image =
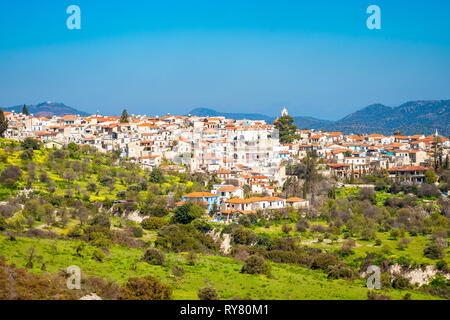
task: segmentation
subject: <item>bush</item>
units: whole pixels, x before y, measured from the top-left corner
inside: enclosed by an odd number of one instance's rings
[[[156,278],[151,276],[147,276],[143,278],[132,277],[128,279],[128,281],[124,288],[122,288],[121,293],[121,300],[170,300],[172,293],[172,289],[167,285],[161,282]]]
[[[141,238],[143,235],[143,231],[141,227],[135,226],[131,226],[127,228],[129,229],[128,230],[132,233],[134,237],[139,238]]]
[[[166,207],[162,206],[151,206],[148,211],[148,214],[154,217],[159,217],[161,218],[167,216],[169,213],[168,209]]]
[[[437,186],[433,184],[433,185],[423,183],[425,184],[422,184],[418,191],[418,196],[421,197],[439,197],[441,194]]]
[[[196,254],[193,252],[189,252],[186,258],[186,264],[191,265],[189,266],[194,266],[196,264],[197,258]]]
[[[90,225],[96,225],[104,227],[110,230],[111,224],[109,217],[103,214],[98,214],[94,216],[90,222]]]
[[[377,203],[376,202],[376,194],[374,190],[370,188],[361,188],[359,191],[358,195],[358,199],[362,201],[367,200],[368,200],[373,204]]]
[[[397,275],[394,275],[394,279],[392,281],[392,287],[396,289],[406,289],[410,287],[410,284],[408,279],[399,274],[395,274]]]
[[[141,223],[142,228],[146,229],[147,230],[157,230],[168,224],[168,223],[165,219],[157,217],[151,217],[143,220]]]
[[[258,255],[250,255],[245,261],[243,266],[241,270],[242,273],[253,274],[263,274],[270,275],[271,269],[271,265],[267,262],[266,262],[264,258]]]
[[[300,219],[296,224],[296,226],[295,227],[297,232],[306,232],[309,227],[309,224],[306,219]]]
[[[444,258],[445,254],[443,247],[435,243],[432,243],[424,249],[424,256],[429,258],[432,259],[440,259]]]
[[[292,227],[285,223],[282,226],[282,230],[285,234],[289,234],[291,232],[292,228]]]
[[[20,155],[20,159],[25,161],[32,160],[32,159],[34,155],[33,149],[25,149]]]
[[[220,298],[217,292],[214,288],[210,286],[207,286],[199,289],[197,294],[200,300],[220,300]]]
[[[346,255],[348,255],[352,253],[352,249],[356,246],[356,243],[354,239],[349,239],[343,242],[341,250],[340,249],[341,254]]]
[[[338,264],[339,263],[339,259],[335,255],[326,253],[321,253],[312,258],[311,269],[316,269],[329,270],[330,267]]]
[[[323,233],[327,232],[327,228],[324,225],[320,224],[314,224],[310,226],[310,231],[312,232],[316,232]]]
[[[20,178],[22,174],[20,168],[17,166],[11,165],[0,173],[0,183],[4,184],[6,187],[11,188],[15,186],[15,184]]]
[[[185,271],[183,267],[177,265],[173,265],[172,268],[172,275],[180,279],[182,279],[185,273]]]
[[[444,272],[448,272],[449,270],[447,264],[448,263],[444,260],[440,260],[436,262],[436,268],[439,270]]]
[[[349,267],[342,263],[343,264],[335,265],[330,267],[329,270],[328,278],[333,279],[340,279],[338,278],[349,280],[353,279],[355,275],[355,273],[352,268]]]
[[[403,238],[398,241],[397,246],[400,250],[403,250],[408,247],[409,243],[411,242],[411,240],[406,238]]]
[[[232,241],[236,244],[250,245],[254,243],[257,239],[257,235],[252,232],[252,231],[244,229],[242,226],[238,226],[238,227],[234,229],[231,235],[232,235]]]
[[[252,223],[251,222],[250,218],[248,216],[244,215],[240,216],[242,217],[239,217],[238,223],[244,227],[250,227]]]
[[[105,254],[103,250],[99,249],[95,249],[95,251],[93,253],[93,258],[98,261],[100,262],[104,262],[103,261],[105,257]]]
[[[386,295],[380,294],[382,295],[378,295],[375,291],[371,290],[372,291],[368,291],[367,294],[368,300],[391,300],[391,297],[390,297]]]
[[[165,263],[166,259],[164,252],[156,248],[151,248],[147,249],[142,258],[142,261],[144,261],[150,264],[155,265],[162,265]]]
[[[40,148],[40,144],[37,140],[30,138],[26,138],[22,141],[21,146],[22,148],[26,150],[39,150]]]

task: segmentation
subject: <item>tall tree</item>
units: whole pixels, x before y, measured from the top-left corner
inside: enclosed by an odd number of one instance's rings
[[[5,117],[2,109],[0,107],[0,137],[4,137],[4,132],[7,130],[8,126],[8,121]]]
[[[24,104],[22,112],[23,114],[28,116],[29,114],[29,112],[27,108],[26,104]]]
[[[288,115],[284,115],[278,119],[274,122],[275,127],[279,130],[279,139],[281,143],[290,143],[295,140],[300,138],[299,137],[296,133],[297,126],[294,123],[294,121],[292,117]]]
[[[120,121],[122,123],[127,123],[129,122],[128,118],[128,114],[126,109],[124,109],[121,116]]]

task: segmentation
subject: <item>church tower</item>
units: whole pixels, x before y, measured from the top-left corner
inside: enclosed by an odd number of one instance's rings
[[[281,112],[282,117],[283,116],[287,116],[288,114],[288,112],[286,108],[284,106]]]

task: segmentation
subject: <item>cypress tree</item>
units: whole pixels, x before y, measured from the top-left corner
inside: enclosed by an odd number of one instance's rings
[[[126,109],[124,109],[122,113],[122,115],[120,119],[120,122],[123,123],[127,123],[129,122],[128,118],[128,114]]]
[[[5,117],[2,109],[0,107],[0,137],[4,137],[4,132],[7,130],[8,126],[8,121]]]
[[[24,104],[22,112],[23,114],[28,116],[29,114],[29,112],[26,105]]]

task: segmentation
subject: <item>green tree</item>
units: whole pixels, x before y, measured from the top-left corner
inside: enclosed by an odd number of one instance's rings
[[[28,116],[29,114],[29,112],[26,105],[24,104],[22,112],[23,114]]]
[[[5,117],[2,109],[0,107],[0,137],[4,137],[4,134],[8,127],[9,122],[8,121]]]
[[[164,182],[165,181],[163,173],[159,168],[154,168],[151,173],[149,177],[149,181],[152,183],[156,183],[160,184]]]
[[[198,205],[190,202],[182,205],[183,206],[178,207],[174,210],[174,214],[171,220],[172,223],[188,224],[197,218],[201,217],[204,213],[204,209]]]
[[[40,145],[39,141],[28,137],[29,138],[24,139],[21,144],[21,147],[24,149],[40,150]]]
[[[124,109],[121,116],[120,121],[122,123],[127,123],[129,122],[127,110],[125,109]]]
[[[279,133],[279,137],[280,143],[290,143],[295,140],[300,138],[299,137],[296,133],[297,126],[294,123],[294,121],[292,117],[288,115],[286,115],[281,117],[274,122],[275,128],[278,129]]]
[[[429,184],[433,184],[437,181],[437,177],[434,171],[433,170],[429,170],[425,172],[425,183]]]

